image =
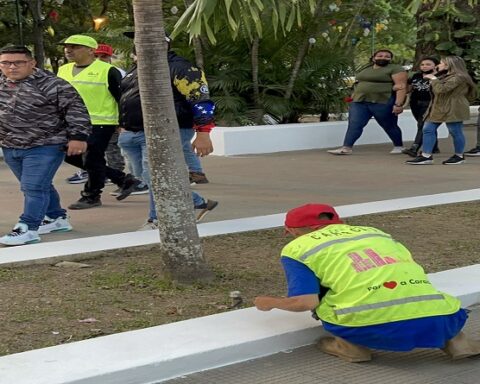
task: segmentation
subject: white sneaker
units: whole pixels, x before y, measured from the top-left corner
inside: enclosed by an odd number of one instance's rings
[[[29,230],[27,224],[19,222],[15,225],[12,231],[8,234],[0,238],[0,244],[9,246],[29,244],[32,243],[39,242],[40,238],[37,231],[33,231]]]
[[[353,151],[351,150],[353,149],[345,147],[341,147],[336,149],[331,150],[327,150],[328,153],[335,155],[351,155]]]
[[[59,217],[55,219],[52,219],[47,216],[46,215],[40,226],[38,230],[38,234],[46,234],[56,232],[64,232],[71,231],[73,228],[69,222],[68,217]]]
[[[402,146],[403,147],[393,147],[393,148],[390,152],[390,154],[400,154],[404,153],[402,151],[406,149]]]
[[[158,220],[154,220],[152,221],[146,221],[137,231],[157,230],[158,230]]]

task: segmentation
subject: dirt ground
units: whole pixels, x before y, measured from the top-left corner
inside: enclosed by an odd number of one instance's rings
[[[80,269],[45,265],[22,266],[0,270],[0,355],[8,354],[172,322],[231,310],[232,301],[229,295],[231,291],[240,291],[243,301],[242,307],[251,306],[254,296],[262,294],[284,295],[285,289],[282,270],[279,261],[279,251],[290,239],[283,236],[283,229],[276,229],[204,238],[204,244],[206,259],[215,272],[216,280],[209,285],[178,286],[162,280],[154,247],[143,247],[106,252],[97,258],[83,261],[90,267]],[[409,248],[417,261],[429,272],[433,272],[480,263],[480,238],[477,233],[480,220],[480,204],[475,202],[357,217],[346,220],[349,224],[373,226],[390,233]]]

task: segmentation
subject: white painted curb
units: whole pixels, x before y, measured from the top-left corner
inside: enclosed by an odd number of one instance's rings
[[[262,313],[254,308],[240,310],[134,331],[63,345],[11,355],[0,358],[0,384],[140,384],[155,383],[191,373],[214,368],[272,354],[310,344],[322,335],[323,329],[306,313],[293,313],[277,310]],[[480,264],[429,275],[431,280],[440,290],[457,296],[465,306],[480,302]]]

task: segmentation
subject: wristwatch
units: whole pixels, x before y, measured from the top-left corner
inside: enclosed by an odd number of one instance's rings
[[[403,105],[400,105],[396,103],[393,105],[397,107],[403,108]]]

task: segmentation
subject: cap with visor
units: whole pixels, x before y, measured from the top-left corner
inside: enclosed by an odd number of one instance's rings
[[[294,228],[299,228],[308,227],[315,228],[332,224],[339,224],[343,223],[338,214],[332,206],[324,204],[307,204],[293,209],[287,212],[285,220],[285,227]],[[330,219],[319,218],[323,214],[327,215]]]
[[[71,35],[60,43],[58,44],[62,45],[66,45],[67,44],[84,46],[95,49],[97,49],[98,46],[97,41],[93,38],[89,36],[83,35]]]

